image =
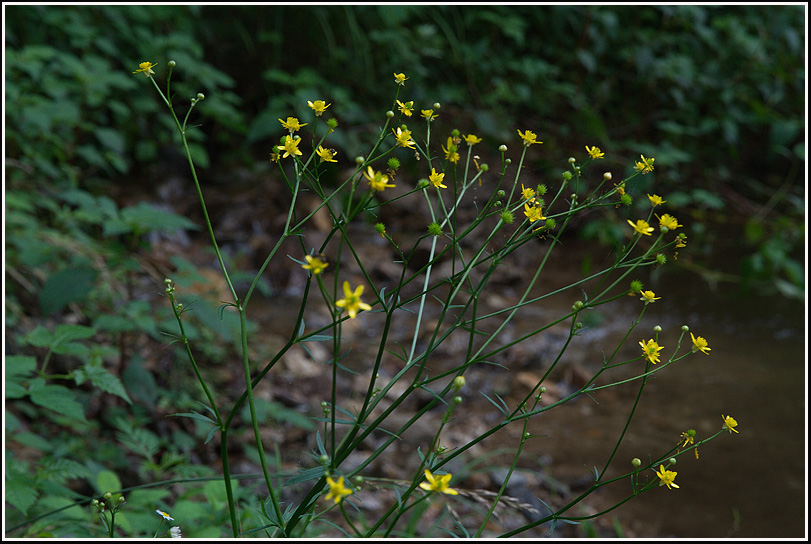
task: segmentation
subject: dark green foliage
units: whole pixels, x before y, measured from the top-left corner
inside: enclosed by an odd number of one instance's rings
[[[784,295],[803,299],[805,46],[803,6],[163,6],[14,6],[5,7],[6,183],[4,197],[7,346],[5,359],[7,528],[68,505],[81,496],[119,490],[122,478],[157,480],[192,471],[183,456],[209,436],[211,425],[177,427],[168,438],[149,426],[153,413],[171,402],[173,413],[200,410],[181,373],[138,352],[168,326],[168,307],[153,307],[145,300],[156,287],[137,281],[154,232],[196,229],[192,221],[145,203],[127,205],[118,198],[127,186],[154,186],[153,169],[188,172],[186,162],[177,163],[175,127],[141,74],[132,74],[142,60],[157,62],[155,79],[163,86],[169,59],[177,62],[172,85],[175,104],[185,104],[200,91],[207,97],[194,114],[199,124],[189,135],[196,166],[226,173],[233,167],[263,164],[282,132],[277,119],[308,114],[307,100],[323,99],[333,104],[324,115],[340,121],[331,144],[348,161],[383,121],[396,71],[409,76],[402,98],[415,101],[418,110],[440,101],[439,131],[459,128],[517,148],[515,129],[536,131],[550,155],[585,157],[583,145],[600,145],[608,159],[592,168],[615,169],[641,154],[656,156],[656,188],[676,213],[688,207],[699,209],[691,223],[708,227],[689,233],[696,260],[710,261],[713,246],[737,237],[746,256],[738,272],[752,291],[771,285]],[[201,302],[190,307],[189,335],[203,353],[219,359],[235,340],[233,315]],[[99,537],[87,508],[71,508],[8,536]],[[181,494],[174,510],[213,529],[223,525],[221,481]],[[144,535],[155,528],[154,517],[138,518],[136,505],[150,513],[169,491],[140,489],[127,496],[132,508],[120,521],[127,535]],[[624,207],[582,227],[580,233],[610,245],[620,240]],[[271,401],[260,405],[264,415],[305,429],[311,422]],[[542,182],[560,174],[541,160],[532,167]],[[194,266],[178,257],[171,264],[189,277]],[[24,446],[34,457],[18,455]]]

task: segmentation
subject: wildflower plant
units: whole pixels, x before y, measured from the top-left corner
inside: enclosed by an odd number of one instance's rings
[[[649,378],[695,353],[710,354],[709,342],[683,326],[678,341],[659,343],[660,327],[645,330],[641,323],[649,304],[667,305],[667,294],[647,290],[632,276],[666,261],[664,254],[686,244],[685,237],[673,237],[680,224],[668,213],[659,217],[659,230],[650,225],[655,210],[667,201],[653,194],[648,216],[628,218],[627,243],[607,268],[584,278],[573,278],[563,289],[547,290],[543,281],[547,263],[561,251],[561,238],[574,219],[595,208],[628,205],[637,177],[653,171],[654,158],[643,157],[630,168],[631,175],[612,184],[612,173],[598,173],[587,186],[585,164],[606,156],[598,146],[585,146],[584,164],[572,157],[560,179],[531,184],[524,176],[524,161],[544,148],[537,132],[524,127],[495,153],[500,166],[491,169],[483,160],[482,137],[457,131],[434,135],[441,104],[420,104],[400,97],[415,81],[394,71],[392,107],[381,117],[378,138],[370,150],[357,156],[346,179],[332,186],[321,178],[338,153],[328,147],[337,122],[318,123],[323,114],[340,110],[341,103],[310,100],[311,119],[279,116],[278,143],[270,152],[271,161],[291,192],[290,204],[275,243],[246,289],[238,290],[220,250],[187,141],[190,114],[205,100],[202,93],[190,99],[185,116],[178,117],[178,99],[169,92],[174,62],[169,61],[165,93],[155,79],[152,62],[143,62],[135,72],[147,76],[171,113],[187,158],[210,242],[232,300],[223,303],[239,314],[242,392],[233,399],[211,388],[186,334],[182,286],[166,278],[165,293],[176,320],[176,332],[199,384],[209,415],[192,414],[220,437],[219,455],[233,537],[255,533],[290,538],[310,535],[310,527],[339,527],[349,537],[398,536],[403,526],[415,526],[428,502],[464,501],[476,496],[486,506],[478,519],[456,520],[458,536],[481,536],[499,506],[515,500],[505,493],[528,441],[536,438],[528,426],[538,417],[575,399],[628,383],[637,387],[633,405],[586,490],[564,506],[552,506],[540,492],[536,500],[548,511],[500,536],[514,536],[545,524],[552,531],[558,521],[576,523],[601,514],[583,515],[577,505],[602,486],[631,484],[624,502],[660,486],[676,491],[675,458],[739,425],[731,416],[722,416],[723,426],[715,435],[699,440],[694,431],[674,438],[657,452],[643,452],[628,466],[615,460]],[[276,424],[257,415],[254,390],[296,345],[323,367],[331,385],[320,402],[310,466],[284,481],[271,467],[265,428]],[[254,361],[247,312],[261,278],[273,260],[293,259],[305,285],[287,340],[268,361]],[[639,300],[638,316],[624,335],[608,348],[593,374],[573,392],[547,403],[544,395],[554,370],[567,365],[570,347],[579,341],[584,313],[629,295]],[[470,391],[470,376],[526,340],[546,333],[556,326],[566,326],[567,338],[530,391],[511,403],[495,393]],[[451,473],[470,460],[475,447],[510,426],[521,430],[507,470],[496,493],[465,488],[464,476]],[[237,477],[229,460],[229,438],[237,426],[236,416],[246,407],[261,475],[261,513],[242,512],[234,492]],[[512,264],[519,250],[539,258],[513,298],[496,307],[484,303],[500,270]],[[462,423],[468,414],[458,408],[474,395],[484,399],[494,415],[488,428],[466,442],[445,446],[448,428]],[[504,333],[522,313],[562,293],[572,293],[572,308],[516,337]],[[363,241],[382,236],[398,271],[394,279],[380,280],[363,253]],[[424,211],[427,222],[406,229],[379,221],[382,211],[396,203]],[[352,320],[362,320],[372,355],[358,375],[347,367],[357,340],[346,330]],[[409,429],[432,422],[431,439],[413,448],[409,463],[393,447]],[[388,456],[409,472],[400,480],[381,478],[371,466]],[[304,235],[317,212],[326,212],[332,224],[326,232],[315,230],[316,247],[307,247]],[[373,491],[382,495],[384,508],[373,517],[354,504]],[[413,161],[423,177],[411,186],[397,171],[403,161]],[[305,191],[318,195],[318,208],[303,214],[296,204]],[[446,346],[459,338],[464,348],[456,357],[443,356]],[[345,394],[348,381],[364,383],[360,397]],[[418,395],[422,399],[415,413],[395,418]],[[328,321],[311,327],[304,319],[316,312]],[[283,256],[279,249],[292,240],[299,254]],[[297,487],[298,493],[281,495],[283,487]],[[312,342],[321,342],[325,350],[306,349]],[[405,327],[410,331],[404,340],[395,333]]]

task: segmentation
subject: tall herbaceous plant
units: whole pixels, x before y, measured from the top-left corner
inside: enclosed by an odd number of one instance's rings
[[[586,170],[605,156],[598,146],[586,144],[582,162],[572,156],[559,179],[538,185],[522,180],[525,158],[541,149],[537,126],[517,130],[514,140],[486,152],[476,134],[433,134],[432,123],[440,113],[440,104],[419,105],[407,98],[410,80],[404,73],[392,73],[392,109],[373,122],[383,123],[373,146],[354,158],[354,166],[339,184],[321,182],[339,155],[330,145],[331,134],[342,129],[328,114],[342,106],[313,96],[310,118],[283,117],[270,158],[292,195],[279,236],[246,291],[238,291],[221,253],[187,141],[191,111],[204,109],[204,94],[182,99],[170,92],[174,61],[167,61],[165,92],[154,78],[156,64],[144,61],[134,73],[147,77],[174,119],[191,171],[211,243],[231,298],[223,304],[239,314],[242,392],[234,399],[213,389],[206,379],[207,369],[198,364],[184,328],[184,286],[167,277],[164,290],[177,322],[176,339],[183,343],[208,414],[188,414],[211,425],[210,439],[219,433],[219,453],[230,521],[226,534],[299,537],[334,531],[349,537],[382,537],[416,533],[450,518],[440,531],[458,536],[491,535],[497,509],[516,505],[537,513],[532,520],[499,536],[514,536],[543,524],[553,531],[559,521],[577,523],[594,518],[643,493],[678,490],[676,459],[687,452],[698,457],[698,447],[726,432],[739,432],[733,416],[718,414],[719,432],[702,438],[684,420],[682,433],[655,451],[642,451],[632,459],[617,456],[650,377],[685,358],[710,356],[708,341],[683,325],[676,341],[660,344],[661,327],[641,326],[648,304],[667,304],[667,295],[646,289],[635,277],[645,268],[663,265],[688,243],[677,218],[662,211],[667,200],[655,194],[646,196],[651,206],[646,216],[627,219],[628,242],[604,270],[573,279],[564,288],[545,289],[542,280],[547,263],[564,251],[560,238],[574,220],[594,208],[631,206],[636,178],[654,170],[654,157],[639,156],[629,177],[617,180],[609,171],[593,175]],[[554,506],[538,491],[534,504],[521,503],[506,492],[528,442],[542,438],[530,431],[530,422],[574,399],[608,388],[631,384],[636,390],[624,423],[591,469],[587,487],[566,504]],[[300,346],[329,376],[330,389],[324,391],[307,467],[285,480],[272,471],[263,428],[278,423],[258,416],[253,392],[294,346]],[[466,390],[466,373],[489,364],[498,355],[556,326],[569,331],[542,375],[520,400],[509,402],[492,391],[479,393],[491,413],[478,419],[489,427],[463,444],[442,445],[447,430],[465,419],[464,403],[477,392]],[[268,361],[252,361],[247,311],[263,274],[274,259],[293,259],[304,283],[301,299],[284,345]],[[630,296],[639,300],[638,315],[621,337],[606,339],[601,363],[575,391],[549,400],[544,382],[556,368],[567,365],[567,351],[582,331],[585,312]],[[470,461],[472,448],[509,427],[520,429],[496,491],[465,487],[448,469]],[[229,460],[229,437],[246,405],[261,473],[260,508],[248,513],[234,493],[238,476]],[[516,288],[516,296],[494,309],[482,303],[498,270],[515,266],[521,251],[537,253],[540,262]],[[571,292],[571,307],[517,337],[504,333],[523,310],[545,305],[545,299]],[[376,219],[397,199],[412,209],[426,209],[431,222],[400,233]],[[396,280],[381,281],[364,250],[370,237],[382,237],[390,250]],[[604,486],[621,486],[626,496],[600,513],[586,515],[578,504]],[[367,355],[343,329],[361,317],[374,353],[357,372],[347,367],[358,352]],[[393,447],[407,430],[430,425],[430,440],[413,448],[411,464]],[[382,478],[371,469],[372,463],[387,458],[410,471],[400,479]],[[390,191],[405,181],[401,173],[406,159],[423,176],[412,188]],[[318,205],[304,214],[296,204],[304,193],[318,195]],[[457,517],[458,500],[477,504],[475,514]],[[449,357],[443,345],[450,337],[463,339],[457,354]],[[324,326],[309,327],[304,318],[316,311],[327,317]],[[172,536],[181,534],[182,522],[159,510],[162,520],[173,521]],[[328,215],[329,229],[313,228],[315,214]],[[362,382],[360,397],[347,394],[346,384]],[[296,244],[298,254],[279,254],[285,241]],[[365,494],[376,493],[378,508],[364,507]],[[499,166],[491,169],[480,156],[500,157]],[[126,503],[118,497],[106,511],[114,513]],[[396,361],[396,372],[383,372],[384,361]],[[416,394],[422,399],[416,409],[405,407]],[[93,504],[105,512],[105,496]],[[407,339],[394,336],[407,325]],[[594,405],[601,410],[617,409],[609,405]],[[316,342],[326,349],[309,349]]]

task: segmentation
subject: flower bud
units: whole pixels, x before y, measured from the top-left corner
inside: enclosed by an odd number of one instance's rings
[[[632,466],[635,468],[639,468],[641,465],[641,460],[638,458],[633,458],[631,462]]]
[[[168,66],[172,68],[176,66],[176,62],[174,60],[170,60],[169,62],[168,60]]]
[[[460,376],[456,376],[453,381],[453,386],[457,391],[463,387],[464,387],[465,383],[465,377],[461,375]]]
[[[511,211],[507,210],[503,210],[500,215],[501,220],[506,224],[510,224],[514,221],[514,217]]]
[[[657,325],[653,327],[654,332],[658,333],[662,332],[662,327],[659,325]]]
[[[355,163],[358,165],[362,165],[364,163],[365,159],[363,156],[357,156],[355,159]]]
[[[387,119],[388,118],[393,118],[394,116],[394,112],[390,110],[386,112]]]
[[[503,153],[507,151],[507,146],[503,144],[499,146],[498,150]]]
[[[569,157],[568,160],[569,164],[574,164],[576,161],[577,160],[573,157]]]
[[[690,330],[688,325],[682,325],[681,330],[684,332],[689,332],[689,330]]]
[[[204,99],[205,97],[206,96],[202,93],[198,93],[197,96],[197,100],[199,101]]]
[[[433,105],[433,109],[437,110],[441,108],[441,104],[439,102],[435,102]]]
[[[612,179],[612,176],[611,172],[605,172],[603,175],[604,180],[609,181]]]

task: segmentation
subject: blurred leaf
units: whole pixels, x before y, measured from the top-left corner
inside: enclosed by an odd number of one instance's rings
[[[194,222],[184,217],[165,209],[160,209],[146,202],[141,202],[136,205],[128,207],[121,210],[120,215],[123,222],[129,225],[137,232],[144,233],[159,230],[170,230],[181,229],[196,230],[198,227]]]
[[[92,365],[87,365],[74,371],[74,378],[77,386],[89,380],[93,386],[107,393],[120,397],[130,404],[132,403],[121,381],[115,376],[100,366]]]
[[[78,402],[76,392],[60,385],[52,385],[46,384],[45,380],[41,378],[34,378],[30,384],[28,390],[31,400],[34,404],[53,411],[59,414],[82,422],[86,422],[83,406]]]
[[[38,296],[41,311],[45,316],[49,316],[60,311],[70,303],[82,300],[92,291],[98,274],[94,269],[86,267],[78,267],[59,270],[50,276],[43,286]]]

